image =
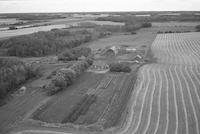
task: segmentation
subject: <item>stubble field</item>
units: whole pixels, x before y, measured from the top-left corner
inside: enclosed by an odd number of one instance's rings
[[[163,34],[157,35],[155,40],[151,47],[155,57],[157,58],[157,63],[145,65],[140,69],[138,79],[136,90],[135,90],[131,100],[132,106],[132,111],[126,127],[120,133],[148,134],[199,134],[200,130],[200,89],[199,91],[200,83],[200,69],[199,65],[200,63],[199,59],[200,43],[200,33],[192,32],[194,33],[189,33]]]

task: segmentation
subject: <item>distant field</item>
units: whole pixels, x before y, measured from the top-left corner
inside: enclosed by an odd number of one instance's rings
[[[91,21],[85,21],[87,22],[96,23],[94,24],[101,25],[110,25],[123,26],[125,24],[123,23],[118,22],[106,21],[97,21],[93,20]]]
[[[200,25],[200,22],[175,22],[171,21],[173,22],[153,22],[152,25],[158,27],[190,27]]]
[[[14,18],[3,18],[5,19],[0,18],[0,25],[3,24],[13,24],[19,22],[26,22],[24,21],[18,20]]]
[[[90,47],[94,50],[102,49],[108,46],[114,46],[127,45],[132,47],[136,47],[137,48],[143,46],[148,46],[152,43],[155,38],[156,34],[146,31],[140,31],[135,35],[126,35],[120,34],[122,35],[116,35],[109,37],[111,38],[100,39],[96,41],[89,43],[89,47]]]

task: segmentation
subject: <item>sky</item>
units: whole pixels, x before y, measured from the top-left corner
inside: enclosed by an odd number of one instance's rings
[[[200,0],[0,0],[0,13],[14,13],[35,12],[90,12],[111,11],[178,11],[182,10],[187,11],[193,10],[191,11],[200,11]]]

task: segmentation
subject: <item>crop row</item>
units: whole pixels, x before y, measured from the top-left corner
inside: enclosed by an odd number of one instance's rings
[[[102,114],[98,120],[99,124],[100,124],[104,127],[102,128],[109,128],[115,126],[117,126],[120,121],[121,118],[120,118],[125,108],[130,95],[133,89],[136,79],[136,72],[133,72],[131,75],[123,77],[120,82],[116,85],[114,94],[113,95],[110,99],[110,100],[107,106]]]
[[[86,114],[86,113],[89,109],[92,104],[97,100],[97,96],[95,95],[88,95],[86,94],[82,99],[73,109],[70,114],[67,115],[62,121],[62,123],[66,123],[68,122],[72,123],[76,121],[80,116]]]

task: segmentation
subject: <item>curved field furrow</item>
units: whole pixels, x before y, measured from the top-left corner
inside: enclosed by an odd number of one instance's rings
[[[118,133],[126,133],[129,129],[130,131],[129,127],[131,126],[132,122],[134,122],[135,118],[133,118],[135,114],[134,115],[134,110],[136,103],[138,97],[140,92],[143,90],[141,89],[144,89],[143,83],[141,82],[146,82],[148,81],[146,76],[145,78],[144,76],[144,72],[147,72],[142,70],[144,70],[142,67],[140,70],[140,74],[138,75],[137,80],[136,86],[137,90],[133,90],[136,92],[133,92],[132,96],[133,94],[133,96],[130,101],[130,103],[134,102],[133,103],[132,105],[131,103],[130,112],[130,116],[128,117],[131,117],[127,119],[127,123],[123,126],[125,127],[121,129],[123,130]]]
[[[142,134],[144,130],[145,132],[146,130],[147,129],[150,122],[150,119],[152,111],[152,105],[154,97],[156,85],[156,78],[155,73],[156,72],[152,71],[153,75],[152,74],[151,79],[153,79],[153,83],[150,83],[150,86],[148,86],[147,95],[145,98],[145,100],[143,106],[141,120],[139,122],[139,126],[135,129],[135,133],[138,134]],[[153,89],[151,90],[148,89]]]
[[[138,123],[141,119],[142,110],[143,104],[145,100],[145,97],[147,93],[147,87],[149,86],[150,82],[150,74],[149,70],[152,69],[148,66],[144,66],[144,67],[140,69],[140,70],[139,80],[137,82],[139,86],[137,88],[136,93],[133,94],[133,101],[131,98],[131,100],[133,103],[131,107],[131,111],[130,116],[131,117],[126,126],[121,132],[120,130],[120,133],[124,133],[124,134],[128,133],[132,133],[135,129],[137,127]],[[141,74],[142,74],[142,78],[144,78],[145,79],[140,79],[141,78]]]
[[[174,102],[176,102],[174,93],[173,88],[173,82],[172,77],[171,77],[169,72],[171,68],[169,66],[169,69],[167,70],[167,78],[170,84],[168,84],[169,88],[168,93],[169,94],[168,97],[169,107],[168,111],[169,119],[169,124],[167,130],[167,134],[176,134],[177,126],[177,117],[176,112],[177,114],[176,110],[177,111],[176,103]]]
[[[161,73],[162,79],[161,77],[162,85],[161,92],[160,107],[160,115],[158,127],[156,129],[155,134],[158,134],[167,132],[168,124],[169,121],[168,116],[168,112],[167,112],[169,108],[168,99],[168,86],[167,82],[168,83],[166,75],[166,72],[162,70]]]
[[[197,93],[197,90],[192,80],[191,79],[191,78],[188,74],[188,70],[186,69],[191,67],[184,67],[185,70],[183,71],[184,73],[185,78],[188,84],[186,85],[188,85],[187,88],[189,92],[189,94],[191,101],[195,117],[196,127],[197,134],[199,134],[200,130],[199,132],[199,125],[200,117],[199,119],[200,115],[200,107],[199,103],[200,105],[199,101],[200,103],[199,97]]]
[[[151,81],[152,73],[149,68],[148,70],[147,68],[147,75],[148,81],[143,83],[145,84],[142,86],[142,90],[144,90],[140,92],[137,98],[136,103],[134,109],[135,114],[134,115],[135,119],[132,127],[133,128],[133,132],[135,133],[139,127],[142,119],[143,114],[143,110],[146,105],[145,104],[145,103],[148,98],[146,97],[149,97],[150,93],[150,91],[148,91],[148,87],[153,84],[154,81]]]
[[[155,89],[154,88],[154,93],[151,104],[151,110],[150,115],[148,121],[148,125],[144,131],[144,134],[149,133],[155,133],[155,131],[158,127],[160,115],[160,92],[162,83],[160,82],[162,82],[161,78],[160,69],[159,67],[158,72],[155,72],[156,76],[156,78],[155,76],[156,80],[160,81],[158,82],[156,82]]]
[[[179,124],[178,131],[179,134],[188,134],[188,121],[186,109],[185,102],[181,88],[182,90],[183,88],[181,84],[180,78],[179,78],[176,70],[177,68],[177,66],[174,66],[174,70],[172,70],[172,74],[174,74],[175,88],[177,100],[178,112],[178,120]]]
[[[184,96],[185,101],[186,99],[186,107],[188,114],[188,121],[189,129],[189,133],[193,134],[197,134],[197,123],[196,110],[195,112],[194,107],[192,99],[190,92],[190,91],[189,87],[188,82],[184,76],[183,72],[184,70],[183,71],[184,67],[183,69],[182,65],[178,71],[181,79],[181,84],[183,85],[183,89],[182,89]]]

